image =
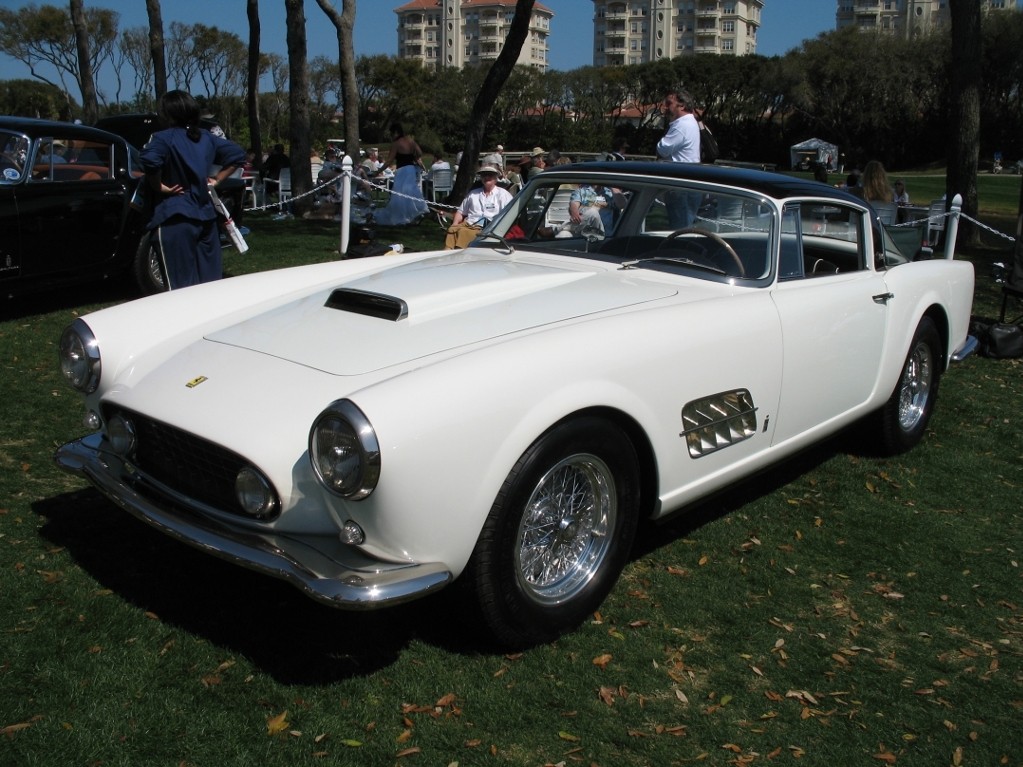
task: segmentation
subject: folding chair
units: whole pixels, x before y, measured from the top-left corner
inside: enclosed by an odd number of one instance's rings
[[[945,200],[933,200],[929,206],[929,210],[927,228],[927,243],[933,247],[937,246],[941,233],[945,231],[946,227],[946,205]]]
[[[291,199],[292,193],[291,177],[289,168],[283,168],[280,172],[278,181],[279,201],[283,203]]]
[[[453,171],[450,169],[440,169],[432,171],[429,181],[431,186],[430,195],[433,202],[437,202],[439,196],[445,196],[449,194],[453,187]]]

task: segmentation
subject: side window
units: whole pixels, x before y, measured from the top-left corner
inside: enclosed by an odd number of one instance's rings
[[[805,201],[798,206],[798,215],[793,214],[791,222],[787,222],[783,230],[783,250],[785,237],[790,235],[788,231],[798,232],[801,251],[803,275],[808,278],[860,271],[868,268],[869,261],[865,252],[864,217],[860,210],[835,201]]]
[[[32,180],[58,183],[67,182],[95,181],[111,178],[111,149],[109,145],[77,139],[56,137],[40,139],[33,166]]]
[[[799,279],[804,276],[804,263],[802,245],[802,229],[800,225],[800,211],[799,206],[786,206],[783,212],[781,235],[779,275],[779,280],[788,280]]]

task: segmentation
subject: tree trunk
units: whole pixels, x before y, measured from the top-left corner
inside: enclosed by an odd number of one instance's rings
[[[309,88],[308,83],[308,61],[304,11],[304,0],[285,0],[288,56],[289,60],[290,160],[293,194],[298,197],[311,189]],[[304,198],[293,204],[298,212],[309,208],[312,202],[308,198]]]
[[[162,15],[160,0],[146,0],[146,4],[149,23],[149,38],[150,54],[153,66],[155,94],[157,104],[167,90],[167,69],[166,64]]]
[[[979,157],[980,109],[979,96],[982,74],[981,0],[949,0],[951,27],[951,84],[948,152],[946,184],[946,200],[950,203],[955,193],[963,195],[963,212],[976,218],[978,210],[977,177]],[[963,220],[960,227],[961,243],[973,245],[979,244],[979,231],[970,221]]]
[[[337,31],[340,76],[346,153],[351,157],[354,163],[358,163],[360,144],[358,83],[356,78],[353,34],[356,12],[356,0],[342,0],[342,10],[340,14],[333,7],[330,0],[316,0],[319,6],[331,21]]]
[[[249,27],[247,87],[246,99],[251,147],[254,154],[256,167],[261,169],[262,163],[261,124],[259,112],[260,45],[261,29],[259,15],[258,0],[247,0],[247,15]]]
[[[517,0],[513,20],[502,50],[497,59],[489,70],[472,107],[462,158],[449,200],[462,200],[469,190],[477,169],[476,159],[479,155],[487,122],[502,87],[512,72],[528,34],[535,0]]]
[[[82,119],[86,124],[92,125],[97,121],[99,112],[95,81],[92,70],[89,43],[89,33],[82,0],[70,0],[70,15],[75,34],[78,60],[78,74],[81,93],[83,110]]]

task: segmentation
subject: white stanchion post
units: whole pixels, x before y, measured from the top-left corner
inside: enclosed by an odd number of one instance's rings
[[[342,258],[346,257],[350,238],[351,206],[351,193],[353,162],[351,156],[345,155],[342,161],[342,190],[340,238],[339,251]]]
[[[953,198],[948,215],[945,236],[946,236],[944,258],[948,260],[953,260],[954,256],[961,211],[962,211],[963,198],[960,194],[956,194]]]

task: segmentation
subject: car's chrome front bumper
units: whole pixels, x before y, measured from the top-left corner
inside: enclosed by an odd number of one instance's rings
[[[394,564],[369,559],[350,548],[348,557],[330,557],[319,549],[293,537],[253,532],[229,527],[200,514],[168,504],[162,504],[135,488],[130,469],[119,456],[105,449],[101,435],[94,434],[59,447],[55,455],[56,464],[65,471],[84,476],[114,503],[161,531],[203,551],[257,571],[288,581],[313,598],[334,607],[349,609],[366,609],[406,602],[441,588],[452,580],[452,573],[439,563]]]

